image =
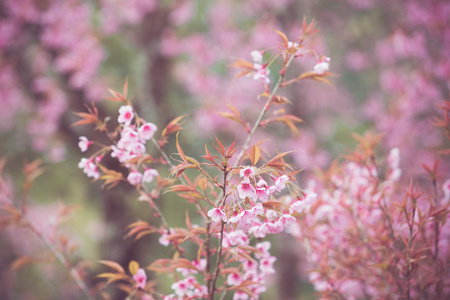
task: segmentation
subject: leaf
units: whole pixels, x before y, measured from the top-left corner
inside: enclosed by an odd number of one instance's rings
[[[116,276],[117,274],[118,273],[114,273],[106,272],[107,273],[102,273],[95,276],[95,277],[100,278],[111,278]]]
[[[125,99],[127,99],[128,91],[128,77],[126,77],[126,78],[123,89],[123,96],[124,94]]]
[[[198,235],[207,233],[207,230],[205,228],[197,227],[199,228],[195,228],[191,230],[190,231],[185,237],[184,240],[190,239],[191,237],[196,236]]]
[[[122,173],[109,169],[101,165],[100,166],[100,167],[103,173],[100,177],[101,180],[105,180],[104,184],[103,182],[103,187],[111,188],[117,185],[120,181],[124,179]]]
[[[192,224],[190,219],[188,210],[186,208],[185,212],[185,216],[186,228],[189,230],[193,229],[192,228]]]
[[[285,167],[291,168],[293,167],[286,163],[285,163],[283,159],[282,158],[288,154],[292,152],[293,151],[287,151],[289,152],[284,152],[277,155],[264,165],[265,166],[274,168],[278,170],[284,170]]]
[[[163,193],[172,192],[176,192],[180,194],[180,196],[181,196],[189,200],[192,200],[192,198],[205,200],[205,196],[198,191],[193,187],[185,185],[174,185],[168,188],[167,188],[165,192]]]
[[[194,168],[198,168],[197,167],[196,165],[188,164],[179,164],[173,169],[170,175],[171,176],[176,173],[176,175],[177,177],[181,175],[186,169]]]
[[[206,191],[208,185],[208,181],[207,178],[202,177],[202,179],[201,177],[198,181],[198,186],[204,191]]]
[[[272,103],[277,104],[282,104],[287,103],[292,104],[292,102],[285,97],[280,96],[276,95],[271,99]]]
[[[288,46],[288,39],[286,35],[283,32],[276,30],[275,31],[281,38],[283,42],[283,45],[286,49]]]
[[[37,260],[32,257],[28,256],[21,256],[17,258],[11,263],[11,264],[9,268],[11,271],[15,271],[17,270],[33,263]]]
[[[293,115],[287,114],[283,114],[282,116],[268,119],[260,123],[264,126],[270,123],[277,122],[281,122],[288,126],[288,127],[293,134],[299,134],[299,132],[295,124],[303,122],[303,120]]]
[[[120,93],[117,92],[111,89],[108,89],[108,91],[114,96],[112,97],[107,97],[108,100],[115,102],[122,102],[126,103],[126,97]]]
[[[236,68],[252,70],[254,69],[254,64],[246,60],[239,58],[237,58],[235,62],[232,63],[231,67]]]
[[[263,207],[278,211],[282,211],[284,209],[282,208],[287,208],[287,205],[282,202],[278,200],[269,200],[264,203],[263,202]]]
[[[71,127],[83,125],[89,125],[87,124],[97,123],[98,120],[97,117],[92,115],[88,113],[78,112],[80,113],[73,113],[83,119],[72,124]]]
[[[167,137],[171,134],[180,131],[182,128],[182,124],[181,120],[187,115],[182,115],[172,120],[163,130],[161,136],[161,140],[158,141],[159,145],[162,146],[166,144],[167,142]]]
[[[259,160],[261,155],[259,147],[257,145],[253,145],[250,150],[249,152],[249,156],[250,160],[252,163],[252,165],[256,165],[256,164]]]
[[[133,275],[135,275],[137,272],[139,268],[139,264],[136,261],[132,260],[131,262],[130,260],[129,267],[129,272]]]
[[[179,131],[176,136],[176,147],[179,155],[182,160],[186,163],[188,163],[188,162],[184,153],[180,145],[179,144],[178,139]]]
[[[217,143],[220,148],[220,151],[219,148],[218,149],[216,145],[214,145],[216,149],[220,154],[225,155],[225,149],[223,145],[217,137],[218,136],[215,136]]]
[[[113,269],[122,274],[125,274],[125,272],[123,268],[116,262],[107,260],[100,260],[99,263],[103,264]]]

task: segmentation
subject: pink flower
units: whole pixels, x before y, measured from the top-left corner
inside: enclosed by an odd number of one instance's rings
[[[274,267],[273,269],[273,264],[276,260],[277,259],[273,256],[267,256],[269,257],[265,257],[260,260],[260,264],[259,267],[261,272],[266,275],[267,274],[274,274],[275,272]]]
[[[256,199],[258,199],[262,202],[266,202],[267,200],[269,195],[268,190],[268,184],[262,179],[260,179],[257,184],[256,190],[255,193]]]
[[[283,214],[280,218],[280,220],[284,225],[285,228],[296,222],[296,219],[289,214]]]
[[[238,215],[239,217],[239,223],[243,224],[244,225],[251,225],[255,216],[252,212],[248,210],[244,210]]]
[[[289,177],[285,175],[280,176],[275,182],[275,190],[279,192],[285,188],[287,180],[288,181],[289,181]]]
[[[139,143],[139,136],[137,132],[131,127],[125,127],[121,132],[121,138],[118,142],[117,145],[120,149],[124,149],[129,147],[134,144]]]
[[[221,220],[224,222],[227,222],[227,217],[221,207],[219,208],[213,208],[208,211],[207,215],[215,222],[217,222]]]
[[[323,57],[322,59],[318,61],[318,62],[314,67],[314,73],[320,75],[324,74],[324,72],[329,70],[329,66],[330,58],[328,57]]]
[[[250,183],[248,180],[243,180],[239,185],[237,189],[238,189],[239,196],[241,199],[245,199],[246,197],[253,198],[255,194],[255,189]]]
[[[143,142],[150,140],[153,136],[157,129],[156,125],[152,123],[145,123],[145,124],[141,126],[138,130],[140,140]]]
[[[147,276],[145,272],[141,267],[140,269],[138,269],[137,273],[133,275],[133,278],[136,282],[136,286],[142,289],[144,289],[147,280]]]
[[[444,197],[441,201],[441,205],[445,205],[449,202],[450,196],[450,179],[447,179],[442,186],[442,189],[444,193]]]
[[[233,300],[247,300],[249,299],[249,295],[243,292],[237,291],[236,291],[233,296]]]
[[[92,142],[88,140],[85,136],[83,136],[79,137],[80,141],[79,141],[78,145],[81,151],[82,152],[86,152],[88,148],[92,143]]]
[[[133,118],[134,118],[134,114],[133,109],[130,105],[128,105],[120,107],[119,112],[118,122],[121,123],[126,124],[124,125],[129,126],[130,125]]]
[[[263,238],[267,235],[268,231],[267,227],[267,223],[264,223],[260,225],[256,225],[252,226],[249,230],[249,233],[254,235],[257,238]]]
[[[196,259],[192,261],[192,265],[198,269],[199,271],[203,271],[205,270],[207,265],[207,261],[208,260],[204,259],[197,260]]]
[[[236,286],[242,283],[242,278],[240,274],[238,273],[230,273],[227,277],[227,284],[230,286]]]
[[[128,182],[133,185],[137,185],[141,183],[142,179],[142,174],[139,172],[135,170],[131,172],[130,172],[127,178]]]
[[[254,63],[253,65],[254,67],[253,78],[254,80],[258,80],[260,79],[267,84],[270,84],[270,78],[267,76],[270,74],[270,70],[266,68],[266,66],[258,63]]]
[[[255,169],[256,168],[247,166],[243,169],[240,170],[240,177],[244,177],[245,180],[249,180],[249,178],[254,176],[255,174]]]
[[[113,145],[111,147],[112,152],[111,153],[111,157],[116,158],[120,161],[118,162],[122,162],[126,161],[126,155],[124,150],[117,147]]]
[[[250,54],[254,62],[260,64],[262,63],[263,56],[261,51],[255,50],[250,53]]]
[[[236,211],[232,214],[234,215],[228,219],[228,222],[232,223],[236,223],[239,222],[240,218],[240,213],[239,215]]]
[[[309,193],[311,194],[306,194],[306,196],[305,198],[298,201],[293,202],[290,206],[289,209],[289,213],[292,214],[295,212],[301,213],[302,212],[307,209],[311,206],[313,201],[317,198],[317,194],[315,193]]]
[[[259,250],[262,253],[258,253],[254,255],[258,258],[260,258],[270,256],[269,250],[271,247],[271,243],[268,241],[263,241],[265,242],[257,243],[255,246],[255,248]]]
[[[392,169],[398,168],[399,167],[400,159],[400,152],[399,148],[394,148],[392,149],[391,149],[387,157],[387,162],[388,166]]]
[[[94,179],[98,179],[99,177],[98,167],[95,164],[92,159],[90,159],[82,158],[79,164],[78,165],[79,168],[83,169],[83,172],[89,177],[93,177]]]
[[[166,247],[170,244],[170,240],[168,239],[169,235],[170,234],[164,233],[163,233],[159,239],[158,242],[162,245]]]
[[[185,279],[172,284],[171,287],[175,292],[175,293],[178,297],[182,297],[188,292],[189,288],[189,286]]]
[[[155,169],[146,169],[143,175],[142,180],[143,182],[147,182],[149,183],[153,181],[154,177],[157,177],[159,174],[157,170]]]
[[[283,231],[284,227],[284,225],[281,219],[278,220],[274,222],[268,222],[266,223],[267,227],[267,232],[273,234],[279,233]]]
[[[264,214],[265,213],[265,209],[264,209],[262,204],[260,203],[257,204],[253,207],[250,209],[251,215],[252,213],[255,217],[256,216],[260,214]]]

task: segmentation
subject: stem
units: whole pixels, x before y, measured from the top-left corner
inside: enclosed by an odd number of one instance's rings
[[[416,206],[414,198],[413,201],[413,208],[411,218],[411,223],[409,227],[408,249],[407,250],[407,275],[406,273],[407,281],[407,300],[410,300],[410,285],[412,272],[411,255],[412,242],[413,238],[413,233],[414,221]]]
[[[68,270],[71,276],[74,280],[78,286],[85,295],[88,300],[94,300],[84,282],[81,278],[79,274],[74,268],[64,254],[60,251],[40,232],[35,228],[31,222],[27,219],[25,215],[22,215],[22,218],[25,222],[27,227],[34,233],[35,233],[38,238],[46,245],[61,264],[64,267]]]
[[[219,274],[221,257],[222,255],[222,248],[225,222],[222,219],[221,223],[220,236],[219,245],[217,253],[217,257],[215,269],[211,284],[211,287],[209,288],[210,294],[210,300],[213,300],[216,288],[216,282]],[[222,205],[223,205],[227,197],[227,190],[226,192],[227,187],[228,167],[228,165],[226,161],[224,167],[223,172],[224,170],[223,180],[224,180],[222,188],[223,194],[223,198]]]
[[[156,212],[160,218],[163,225],[166,229],[168,234],[170,234],[170,228],[166,220],[158,206],[153,200],[152,203],[154,205],[151,205],[152,207]],[[143,189],[145,193],[149,195],[149,192],[143,185],[142,188]]]
[[[211,255],[210,248],[211,234],[210,229],[211,223],[209,219],[206,226],[207,231],[206,246],[207,259],[206,272],[208,274],[210,273],[211,265]],[[207,285],[206,285],[210,291],[210,287],[212,280],[213,279],[209,276],[207,279]]]
[[[222,252],[223,233],[225,222],[223,221],[221,221],[221,228],[220,233],[221,233],[220,237],[219,246],[214,274],[211,285],[210,294],[210,300],[213,300],[216,288],[217,287],[215,287],[219,272],[220,268],[220,263]]]
[[[251,140],[256,131],[265,115],[266,114],[270,104],[272,100],[280,86],[284,77],[284,73],[282,76],[280,73],[280,76],[277,81],[272,90],[263,108],[260,113],[247,138],[240,152],[236,161],[236,165],[238,165],[248,147]],[[291,55],[286,63],[283,67],[285,69],[289,66],[294,58],[294,55]]]
[[[440,231],[439,225],[439,221],[435,219],[434,222],[435,239],[434,242],[435,251],[434,255],[435,271],[435,275],[437,276],[439,272],[438,254],[439,249],[438,247]],[[437,189],[437,183],[436,178],[433,178],[432,183],[433,181],[434,198],[435,210],[438,210],[439,202],[438,204]],[[440,297],[441,291],[441,285],[442,279],[441,279],[437,282],[436,287],[436,291],[438,296]],[[440,275],[439,278],[441,278]]]
[[[171,163],[170,159],[163,149],[161,147],[154,137],[152,137],[152,141],[156,146],[158,150],[163,157],[172,169],[176,167]],[[183,180],[185,179],[181,178],[181,181],[185,181]],[[186,184],[184,182],[182,183]]]

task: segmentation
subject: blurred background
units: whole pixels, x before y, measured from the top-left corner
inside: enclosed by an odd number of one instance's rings
[[[144,203],[139,203],[134,189],[124,184],[109,190],[101,188],[101,182],[92,183],[78,167],[79,159],[93,153],[81,153],[77,145],[80,135],[92,140],[106,140],[87,126],[70,127],[79,119],[73,112],[86,111],[86,104],[96,103],[101,117],[111,116],[114,122],[120,105],[105,101],[108,88],[120,91],[127,77],[134,103],[143,118],[162,129],[176,116],[187,114],[180,139],[185,153],[196,158],[201,156],[205,142],[214,139],[214,133],[224,141],[243,140],[246,136],[237,123],[217,116],[217,112],[229,111],[225,105],[232,103],[252,123],[259,113],[262,102],[256,98],[263,90],[261,83],[245,77],[235,80],[236,71],[229,67],[236,56],[249,60],[251,50],[271,50],[278,45],[279,38],[273,29],[282,30],[292,40],[299,39],[303,17],[316,20],[320,31],[305,43],[307,47],[331,58],[330,71],[341,76],[332,79],[335,88],[316,82],[304,81],[280,93],[294,103],[283,108],[304,120],[296,136],[282,125],[272,125],[258,132],[253,141],[268,139],[261,147],[270,154],[283,151],[295,150],[290,159],[297,168],[306,170],[298,177],[300,186],[305,185],[316,169],[326,168],[331,161],[355,145],[352,133],[362,134],[370,130],[384,135],[379,152],[386,153],[393,147],[400,147],[403,175],[422,179],[421,163],[431,164],[436,157],[436,151],[446,146],[444,134],[432,124],[432,117],[440,114],[435,105],[449,99],[450,77],[450,2],[435,0],[424,1],[416,0],[277,0],[225,0],[221,1],[193,0],[2,0],[0,7],[0,154],[7,162],[2,173],[4,181],[0,187],[0,201],[21,202],[24,179],[22,168],[26,162],[42,158],[44,171],[31,188],[27,214],[36,228],[49,237],[65,235],[73,265],[82,263],[86,270],[87,286],[92,287],[102,281],[92,277],[105,270],[96,262],[100,259],[116,261],[126,267],[131,259],[147,265],[167,252],[151,235],[137,242],[123,238],[125,226],[139,219],[151,222],[152,213]],[[84,299],[66,270],[56,262],[35,234],[23,227],[0,225],[0,299]],[[276,265],[278,273],[264,299],[315,299],[314,292],[305,275],[308,268],[301,245],[286,236],[279,236],[274,251],[280,258]],[[184,201],[173,196],[165,196],[161,204],[173,226],[184,224]],[[294,76],[313,69],[316,59],[311,56],[298,58],[288,74]],[[61,204],[78,206],[69,218],[58,218]],[[34,257],[27,264],[11,269],[11,264],[21,256]],[[111,288],[112,299],[123,299],[123,294]],[[168,154],[175,152],[173,142],[166,146]],[[443,160],[443,170],[450,170],[448,161]],[[169,289],[169,283],[161,283],[161,290]],[[273,77],[278,73],[276,64],[271,71]],[[168,176],[167,170],[160,169],[161,176]]]

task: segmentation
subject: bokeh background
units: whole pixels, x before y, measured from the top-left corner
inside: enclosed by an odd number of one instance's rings
[[[404,177],[424,178],[421,163],[432,164],[438,150],[445,147],[445,135],[431,123],[432,117],[439,115],[436,105],[449,98],[450,78],[450,2],[442,0],[320,0],[246,0],[198,1],[113,0],[2,0],[0,5],[0,155],[8,160],[2,174],[6,181],[0,188],[3,202],[7,198],[19,202],[22,196],[24,162],[43,159],[45,174],[37,178],[31,190],[27,214],[38,229],[49,237],[65,234],[74,264],[83,263],[86,267],[87,284],[91,287],[102,281],[92,277],[105,269],[96,262],[100,259],[113,260],[125,266],[133,259],[145,266],[168,252],[151,236],[136,242],[123,238],[125,226],[139,219],[151,220],[152,214],[146,205],[136,201],[137,195],[132,188],[124,184],[109,190],[101,188],[101,182],[92,183],[77,166],[83,155],[77,146],[79,136],[86,136],[91,140],[105,140],[88,126],[70,127],[78,119],[73,112],[86,111],[85,105],[95,103],[102,117],[117,116],[118,104],[105,101],[108,88],[120,90],[128,76],[129,90],[142,117],[162,128],[176,116],[187,114],[180,139],[185,152],[198,159],[205,143],[216,135],[225,141],[244,140],[245,134],[238,125],[218,116],[217,112],[228,111],[226,104],[231,103],[250,120],[255,119],[262,104],[256,97],[262,92],[261,83],[248,78],[232,79],[236,72],[229,67],[235,57],[249,59],[251,50],[274,49],[279,39],[273,29],[282,30],[292,41],[300,36],[302,18],[316,20],[320,31],[305,45],[331,58],[330,70],[340,76],[333,79],[335,88],[316,82],[305,81],[281,92],[294,103],[286,106],[285,110],[303,119],[297,136],[281,125],[270,126],[258,132],[255,140],[268,139],[262,146],[268,153],[295,150],[290,159],[296,167],[305,169],[298,179],[301,186],[314,174],[314,170],[327,167],[331,161],[355,145],[352,133],[362,134],[370,130],[384,135],[379,152],[384,153],[395,146],[400,149]],[[36,236],[25,228],[3,226],[0,236],[0,299],[83,299],[66,270],[56,262]],[[280,236],[274,251],[280,258],[277,264],[278,272],[269,291],[262,296],[266,299],[315,299],[313,288],[307,281],[308,263],[304,261],[302,246],[287,236]],[[182,200],[167,195],[161,204],[173,225],[183,225],[185,210]],[[305,56],[297,60],[290,71],[292,75],[311,70],[316,61],[314,57]],[[56,220],[61,203],[79,207],[68,219]],[[11,271],[10,264],[23,255],[34,257],[36,261]],[[124,295],[111,288],[112,299],[122,299]],[[443,169],[449,176],[449,161],[442,160]],[[167,152],[175,152],[173,143],[168,143]],[[167,177],[167,170],[160,169],[160,173]],[[275,65],[271,73],[278,73]],[[61,223],[56,232],[55,223]]]

